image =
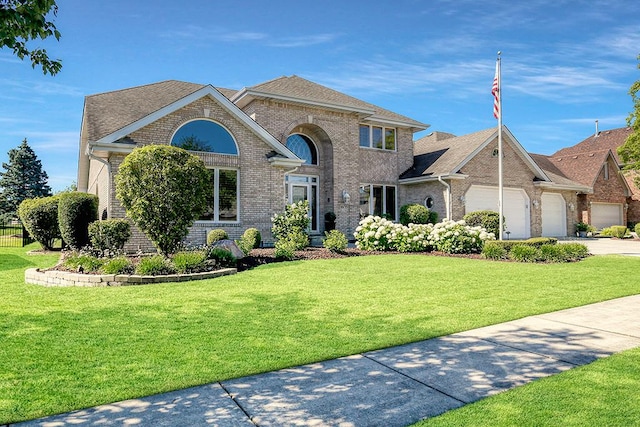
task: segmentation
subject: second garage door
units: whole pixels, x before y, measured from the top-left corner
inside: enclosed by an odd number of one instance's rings
[[[510,231],[508,238],[513,239],[530,238],[530,232],[529,198],[523,189],[503,188],[503,194],[504,208],[503,210],[506,227],[505,231]],[[465,195],[465,212],[470,212],[480,210],[490,210],[498,212],[498,187],[481,186],[473,185],[469,189]]]
[[[613,225],[623,225],[622,204],[604,203],[594,203],[591,204],[591,225],[598,229],[609,227]]]

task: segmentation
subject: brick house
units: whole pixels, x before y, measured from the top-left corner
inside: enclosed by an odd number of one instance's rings
[[[427,125],[298,77],[283,77],[237,91],[178,81],[168,81],[89,96],[85,98],[81,132],[78,174],[78,190],[99,195],[101,218],[125,217],[124,209],[115,197],[114,177],[125,156],[136,147],[151,144],[171,144],[183,147],[202,158],[210,172],[212,188],[208,211],[192,226],[188,240],[195,243],[204,243],[207,231],[214,228],[224,228],[231,238],[238,238],[249,226],[258,228],[266,242],[271,242],[271,216],[282,211],[287,203],[305,199],[310,202],[311,234],[320,236],[324,230],[324,214],[331,211],[337,214],[336,228],[350,235],[357,225],[361,214],[386,214],[396,219],[404,196],[397,177],[413,163],[413,134],[426,129]],[[135,229],[128,248],[149,250],[153,247],[143,234]]]
[[[414,145],[415,163],[399,177],[403,195],[403,203],[423,203],[438,212],[439,216],[458,220],[470,211],[483,210],[498,211],[498,128],[492,128],[459,137],[446,133],[434,132],[416,141]],[[503,126],[503,196],[506,233],[504,238],[527,238],[533,236],[564,236],[574,232],[574,211],[577,205],[577,192],[588,191],[586,187],[563,176],[545,163],[541,165],[525,150],[508,128]]]
[[[565,177],[587,186],[589,190],[578,194],[578,207],[576,220],[588,223],[599,229],[615,225],[633,225],[640,221],[640,191],[633,182],[633,175],[622,171],[622,164],[616,149],[623,144],[632,132],[631,128],[626,127],[604,131],[598,131],[576,145],[561,149],[549,157],[549,162],[553,163]]]

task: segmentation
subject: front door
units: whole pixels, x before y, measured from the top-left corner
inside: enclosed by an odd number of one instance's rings
[[[287,197],[289,204],[307,200],[309,204],[310,232],[319,232],[318,209],[318,177],[314,176],[300,175],[286,175],[285,179],[286,183]]]

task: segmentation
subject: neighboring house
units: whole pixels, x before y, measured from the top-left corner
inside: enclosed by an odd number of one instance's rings
[[[78,176],[78,190],[99,195],[101,218],[124,217],[125,211],[115,196],[114,176],[125,157],[136,147],[152,144],[170,144],[186,148],[203,159],[211,174],[211,195],[207,212],[192,226],[188,240],[193,243],[204,243],[207,231],[214,228],[224,228],[231,238],[238,238],[249,226],[258,228],[267,244],[273,241],[270,231],[272,215],[283,211],[285,204],[306,199],[310,202],[311,234],[321,236],[324,230],[324,213],[331,211],[337,214],[337,228],[349,235],[354,231],[362,214],[384,214],[397,220],[399,207],[406,198],[397,177],[413,163],[413,133],[427,129],[427,125],[298,77],[291,75],[237,91],[178,81],[168,81],[89,96],[85,100],[81,131]],[[128,249],[152,249],[150,242],[136,228]]]
[[[588,223],[599,229],[615,225],[632,225],[640,221],[640,192],[633,182],[633,175],[621,171],[621,162],[616,149],[623,145],[632,130],[628,128],[620,128],[606,131],[597,132],[574,146],[562,149],[547,158],[565,177],[589,187],[589,191],[581,192],[578,196],[578,210],[576,220]]]
[[[422,203],[438,212],[439,216],[459,220],[467,213],[478,210],[489,210],[498,211],[498,127],[456,137],[450,134],[435,132],[416,141],[414,145],[414,164],[401,174],[399,181],[404,202]],[[569,233],[574,233],[574,219],[578,192],[588,191],[587,187],[564,177],[547,164],[540,165],[527,153],[508,128],[503,126],[503,208],[506,230],[505,238],[527,238],[533,236],[565,236]]]

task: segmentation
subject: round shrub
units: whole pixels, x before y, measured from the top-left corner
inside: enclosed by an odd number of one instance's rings
[[[124,246],[131,236],[130,225],[128,221],[124,219],[106,219],[108,220],[93,221],[88,227],[89,240],[92,247],[104,255],[116,253],[122,251]]]
[[[464,215],[463,219],[468,225],[473,226],[478,226],[483,227],[486,231],[494,234],[494,236],[499,236],[499,228],[500,216],[498,212],[487,210],[482,210],[480,211],[476,211],[470,212]],[[505,223],[503,220],[503,227]]]
[[[160,253],[167,255],[176,251],[187,234],[191,225],[206,209],[208,196],[211,192],[210,176],[202,160],[180,148],[166,145],[151,145],[134,149],[132,153],[126,156],[115,177],[116,196],[126,210],[126,213],[154,244]]]
[[[634,230],[637,236],[640,237],[640,222],[636,223],[638,224],[635,224]]]
[[[221,240],[226,240],[229,238],[227,233],[225,230],[221,229],[211,229],[207,234],[207,245],[211,245],[211,244]]]
[[[58,196],[51,196],[42,198],[24,200],[18,207],[18,214],[22,223],[31,236],[46,250],[52,250],[55,240],[61,238],[58,220]]]
[[[323,241],[323,247],[327,249],[332,252],[339,253],[344,253],[348,245],[348,240],[344,233],[343,233],[338,230],[333,230],[329,231],[325,231],[325,238]]]
[[[411,223],[416,224],[425,224],[430,223],[431,216],[428,208],[423,205],[419,204],[405,204],[400,209],[400,223],[406,226]]]
[[[77,192],[66,192],[59,195],[58,210],[58,221],[62,238],[69,247],[76,250],[89,245],[88,225],[98,219],[98,197],[92,194]]]
[[[251,244],[251,248],[254,249],[259,248],[262,242],[261,235],[260,231],[256,228],[248,228],[243,234],[242,239]]]

